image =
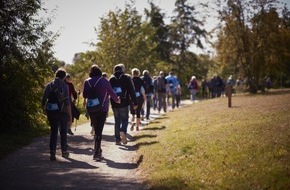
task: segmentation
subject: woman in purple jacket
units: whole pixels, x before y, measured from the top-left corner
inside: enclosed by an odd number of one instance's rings
[[[83,96],[85,100],[84,103],[88,109],[88,104],[92,104],[89,102],[95,102],[92,98],[92,94],[96,94],[98,98],[99,103],[103,105],[102,106],[99,110],[95,111],[89,111],[89,116],[91,120],[91,123],[94,128],[95,132],[95,152],[93,158],[99,161],[102,159],[102,155],[101,142],[103,129],[106,119],[107,114],[109,107],[109,102],[108,97],[112,98],[116,103],[120,103],[120,99],[118,98],[116,94],[113,90],[108,80],[103,77],[102,76],[102,72],[100,68],[96,65],[95,64],[91,66],[89,75],[90,77],[84,81]]]

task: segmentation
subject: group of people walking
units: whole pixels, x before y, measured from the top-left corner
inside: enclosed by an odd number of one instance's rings
[[[150,110],[152,106],[160,112],[162,109],[166,113],[168,100],[171,99],[172,110],[180,105],[180,83],[171,71],[168,76],[164,76],[164,72],[160,71],[159,75],[155,77],[151,77],[148,70],[144,70],[141,77],[140,69],[135,68],[131,69],[131,74],[126,74],[124,64],[119,64],[115,65],[112,76],[109,78],[104,77],[102,72],[98,65],[95,64],[90,67],[89,78],[85,79],[82,93],[84,100],[83,104],[86,108],[87,113],[91,121],[91,125],[94,131],[94,152],[93,159],[98,160],[102,160],[102,152],[101,143],[103,130],[108,113],[109,107],[109,102],[112,109],[115,123],[114,126],[114,136],[116,145],[127,144],[127,130],[129,123],[129,114],[131,114],[131,125],[130,130],[134,130],[138,131],[141,124],[141,120],[145,117],[148,121],[150,118]],[[71,82],[69,82],[69,76],[64,69],[60,68],[55,72],[55,79],[47,84],[44,90],[42,98],[42,104],[44,112],[47,116],[51,128],[50,141],[50,160],[56,160],[56,155],[57,135],[59,130],[61,139],[61,151],[64,158],[68,157],[67,133],[72,134],[71,128],[74,116],[72,107],[75,107],[74,103],[77,98],[77,94]]]

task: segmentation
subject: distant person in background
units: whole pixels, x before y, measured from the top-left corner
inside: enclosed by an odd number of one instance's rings
[[[198,90],[198,85],[196,79],[196,77],[194,76],[192,76],[189,82],[188,87],[188,88],[190,92],[190,97],[191,101],[195,101],[196,99],[196,94]]]
[[[208,98],[208,84],[207,80],[203,78],[202,81],[201,85],[202,89],[202,98]]]
[[[179,108],[181,101],[181,87],[180,82],[177,76],[175,76],[178,82],[177,89],[175,97],[176,97],[176,107]]]
[[[173,74],[173,71],[170,71],[168,76],[165,77],[166,81],[168,85],[167,92],[167,102],[169,102],[169,98],[171,97],[171,101],[172,111],[175,108],[176,104],[176,95],[179,89],[179,83],[177,79]]]
[[[95,132],[95,152],[93,158],[98,161],[102,159],[102,154],[101,143],[103,130],[106,119],[109,106],[109,95],[111,100],[118,104],[120,103],[120,100],[115,93],[112,88],[108,80],[102,77],[102,73],[99,67],[95,64],[91,66],[89,75],[90,77],[85,80],[84,85],[83,92],[83,96],[87,102],[85,102],[91,121],[93,127]],[[100,109],[92,111],[91,112],[90,107],[99,106],[97,105],[102,105]]]
[[[160,71],[159,75],[154,82],[154,86],[155,94],[157,94],[158,102],[158,112],[159,114],[161,110],[163,107],[164,114],[167,110],[166,96],[167,86],[167,82],[165,78],[164,73],[163,71]]]
[[[55,74],[55,79],[47,84],[44,90],[42,98],[42,104],[43,110],[46,115],[49,122],[51,131],[50,136],[50,161],[56,161],[56,155],[57,137],[60,126],[60,134],[62,157],[66,158],[70,155],[67,151],[67,129],[71,124],[72,120],[71,107],[71,103],[69,95],[69,89],[64,81],[66,76],[66,71],[63,69],[58,69]]]

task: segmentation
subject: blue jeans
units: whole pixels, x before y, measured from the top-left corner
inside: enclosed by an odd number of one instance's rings
[[[113,108],[114,117],[115,121],[115,140],[121,140],[120,135],[120,131],[123,131],[126,135],[127,131],[129,115],[129,106],[125,106],[127,107],[119,108]]]
[[[50,139],[50,154],[55,154],[56,152],[57,141],[58,129],[60,126],[60,130],[61,147],[61,151],[63,152],[67,151],[67,128],[69,121],[69,115],[66,113],[59,113],[47,112],[47,116],[50,126],[51,130]]]

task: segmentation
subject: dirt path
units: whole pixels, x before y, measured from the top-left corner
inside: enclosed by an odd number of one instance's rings
[[[142,162],[142,158],[137,156],[134,136],[136,131],[131,132],[128,127],[128,144],[119,146],[115,145],[114,138],[114,121],[112,117],[109,117],[105,125],[103,135],[102,146],[104,159],[100,162],[93,161],[93,138],[90,134],[91,127],[88,123],[78,126],[74,136],[68,136],[69,150],[71,156],[67,159],[60,157],[60,147],[57,148],[57,161],[53,162],[49,161],[49,150],[48,146],[49,140],[49,136],[38,138],[34,140],[31,144],[21,149],[10,155],[0,162],[0,189],[4,190],[25,189],[34,190],[39,189],[43,190],[47,189],[51,190],[66,189],[82,189],[115,190],[123,190],[139,189],[137,190],[147,189],[142,183],[140,179],[140,173],[138,169],[139,164]],[[152,119],[160,116],[152,110]],[[190,101],[183,101],[181,105],[190,104]],[[145,123],[141,128],[146,127]]]

